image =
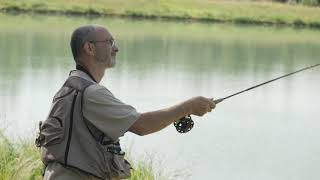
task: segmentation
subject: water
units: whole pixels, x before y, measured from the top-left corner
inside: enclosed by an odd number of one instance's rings
[[[109,70],[101,83],[107,87],[121,100],[136,107],[141,112],[160,109],[197,95],[220,98],[253,85],[316,63],[320,63],[320,31],[312,30],[270,27],[240,26],[184,22],[175,22],[89,17],[7,15],[1,14],[0,19],[0,121],[7,134],[13,137],[34,137],[38,120],[44,120],[48,112],[53,95],[59,89],[74,65],[69,47],[69,40],[72,30],[80,25],[89,23],[107,25],[115,37],[120,48],[118,55],[116,68]],[[149,157],[162,162],[162,169],[167,172],[180,174],[175,179],[212,179],[231,180],[235,179],[248,180],[283,180],[320,179],[318,168],[320,164],[319,152],[320,124],[319,104],[320,80],[320,69],[316,68],[281,80],[227,100],[217,106],[213,112],[203,117],[193,117],[196,127],[188,134],[178,134],[172,126],[154,134],[142,137],[129,133],[122,138],[124,146],[130,146],[135,157]]]

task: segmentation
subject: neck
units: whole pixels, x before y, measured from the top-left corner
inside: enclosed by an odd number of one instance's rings
[[[96,66],[92,65],[93,66],[83,65],[77,65],[77,69],[85,71],[87,73],[89,73],[89,75],[92,79],[98,83],[99,83],[104,75],[105,70],[100,66]]]
[[[92,67],[88,68],[89,73],[90,72],[97,82],[98,83],[100,82],[104,75],[105,71],[106,70],[98,66],[90,66]]]

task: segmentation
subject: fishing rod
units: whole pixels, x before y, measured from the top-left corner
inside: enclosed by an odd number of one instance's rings
[[[256,88],[272,82],[278,80],[292,75],[300,72],[320,66],[320,64],[314,64],[316,65],[309,66],[298,70],[281,76],[267,81],[256,85],[241,91],[235,93],[220,99],[214,100],[214,103],[217,104],[225,100],[237,95],[241,94],[245,92]],[[174,125],[179,133],[184,133],[188,132],[193,128],[194,124],[194,123],[190,115],[183,117],[178,121],[174,122]]]

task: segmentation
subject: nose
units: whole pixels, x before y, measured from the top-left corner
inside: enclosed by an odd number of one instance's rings
[[[112,47],[112,51],[115,52],[119,52],[119,49],[117,45],[115,45]]]

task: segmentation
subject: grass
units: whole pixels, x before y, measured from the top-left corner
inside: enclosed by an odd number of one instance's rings
[[[44,166],[40,160],[40,154],[38,149],[36,148],[31,140],[20,140],[17,142],[13,142],[4,135],[2,131],[0,131],[0,180],[38,180],[42,179],[42,174]],[[140,180],[171,179],[168,174],[168,176],[155,170],[154,163],[151,161],[147,161],[135,160],[133,163],[133,168],[131,180]]]
[[[40,160],[40,155],[37,149],[32,144],[27,141],[21,141],[18,143],[13,143],[2,133],[0,133],[0,180],[18,180],[27,179],[34,180],[41,179],[41,177],[43,166]]]
[[[320,28],[320,8],[300,5],[293,5],[268,1],[249,1],[241,0],[237,1],[223,0],[57,0],[53,1],[45,0],[0,0],[0,10],[8,12],[13,11],[25,12],[44,13],[72,14],[75,15],[108,15],[136,17],[151,18],[157,18],[176,19],[221,22],[229,22],[243,24],[273,24],[294,26],[313,27]]]

